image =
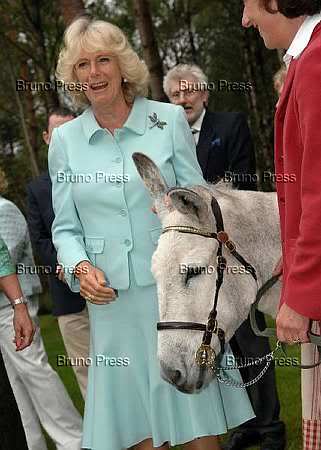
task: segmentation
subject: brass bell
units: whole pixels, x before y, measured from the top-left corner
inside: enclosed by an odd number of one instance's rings
[[[213,370],[215,370],[216,360],[216,355],[214,349],[209,345],[204,344],[202,343],[199,349],[196,351],[195,356],[195,360],[198,366],[203,367],[209,368]]]

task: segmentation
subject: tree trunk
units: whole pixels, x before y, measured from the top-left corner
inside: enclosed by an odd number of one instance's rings
[[[157,42],[155,37],[150,9],[150,6],[147,0],[133,0],[135,21],[139,32],[143,49],[143,56],[150,73],[151,95],[154,100],[162,101],[167,100],[163,90],[163,77],[164,75],[162,62],[159,53]]]
[[[33,96],[30,90],[26,90],[24,93],[26,110],[26,116],[27,118],[26,123],[28,128],[28,132],[31,146],[34,152],[36,158],[38,159],[38,153],[37,139],[38,127],[37,125],[38,121],[35,115],[34,103]],[[27,63],[23,61],[22,63],[21,70],[20,74],[21,74],[20,78],[24,80],[29,81],[29,73]]]
[[[61,13],[63,17],[66,27],[71,24],[74,19],[79,16],[86,14],[86,8],[85,8],[83,0],[59,0]]]
[[[249,106],[252,115],[256,138],[257,166],[257,171],[259,175],[259,188],[266,190],[274,190],[274,184],[269,177],[263,177],[264,172],[269,172],[273,173],[274,169],[273,156],[273,134],[274,122],[273,120],[275,108],[274,100],[269,87],[272,83],[272,79],[271,70],[267,73],[265,69],[264,58],[260,41],[256,34],[247,32],[244,38],[244,75],[246,80],[255,80],[255,85],[252,89],[248,98]]]
[[[192,16],[190,0],[188,0],[187,5],[186,16],[186,25],[188,32],[189,39],[191,50],[192,59],[193,63],[198,64],[198,58],[194,40],[194,33],[192,27]]]
[[[7,61],[8,65],[8,69],[10,81],[12,88],[14,97],[17,104],[18,112],[21,123],[24,138],[26,147],[29,154],[32,176],[36,178],[40,174],[35,150],[32,144],[23,106],[20,96],[16,89],[16,79],[17,79],[12,62],[10,52],[6,46],[5,39],[0,39],[0,48],[2,51],[3,58]],[[10,38],[16,39],[16,33],[13,29],[8,33]],[[22,66],[27,67],[27,63],[23,61]],[[31,93],[27,91],[27,95],[31,95]],[[5,15],[6,22],[8,18]],[[34,112],[32,105],[32,110],[34,114]]]

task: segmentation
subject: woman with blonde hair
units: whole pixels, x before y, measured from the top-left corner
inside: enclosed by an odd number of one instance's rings
[[[215,380],[206,390],[194,395],[183,394],[161,379],[157,360],[156,325],[158,318],[156,285],[149,267],[162,229],[159,219],[151,210],[151,201],[132,161],[132,154],[140,150],[156,162],[169,186],[205,184],[196,157],[194,141],[181,107],[147,100],[148,84],[148,70],[132,49],[122,31],[110,23],[79,18],[67,28],[57,68],[57,76],[68,85],[78,87],[71,92],[76,103],[87,106],[84,114],[54,130],[49,151],[49,167],[53,185],[53,203],[56,216],[53,226],[53,240],[58,252],[58,260],[64,268],[66,279],[72,290],[78,290],[88,302],[91,332],[91,348],[88,387],[86,401],[83,446],[95,450],[119,450],[133,447],[137,450],[168,449],[169,445],[183,444],[186,449],[219,450],[218,435],[254,416],[245,391],[232,388],[221,388]]]

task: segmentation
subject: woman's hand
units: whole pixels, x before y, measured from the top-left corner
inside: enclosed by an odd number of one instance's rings
[[[309,325],[310,321],[308,317],[303,316],[295,311],[286,304],[284,303],[281,307],[279,311],[276,319],[277,333],[278,340],[285,343],[292,344],[304,343],[308,343],[309,341],[307,334],[309,329]]]
[[[110,287],[106,287],[107,282],[103,271],[91,265],[89,261],[83,261],[76,266],[75,275],[79,279],[80,285],[80,294],[88,301],[92,303],[97,305],[108,304],[116,299],[116,294],[114,290]]]
[[[25,304],[19,304],[14,307],[14,313],[13,324],[15,332],[15,336],[14,341],[16,345],[16,351],[20,351],[29,346],[32,342],[33,338],[36,328],[29,315],[28,309]]]

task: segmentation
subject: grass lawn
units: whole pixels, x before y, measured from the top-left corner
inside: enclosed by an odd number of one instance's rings
[[[281,416],[287,427],[288,445],[287,450],[298,450],[302,449],[301,438],[301,414],[300,391],[300,370],[290,367],[276,367],[279,394],[281,403]],[[82,415],[83,411],[83,401],[71,367],[57,367],[57,355],[66,353],[61,339],[56,320],[51,315],[43,315],[40,319],[42,334],[44,340],[50,363],[60,376],[64,383],[75,405]],[[287,357],[296,357],[298,354],[298,348],[288,348],[287,353]],[[48,437],[48,450],[54,450],[55,447]],[[251,450],[259,450],[257,446]],[[272,340],[271,344],[274,349],[274,343]],[[177,446],[175,449],[180,450]]]

